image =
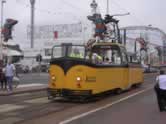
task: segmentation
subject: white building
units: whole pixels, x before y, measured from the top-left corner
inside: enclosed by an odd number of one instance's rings
[[[24,46],[27,46],[23,48],[24,54],[24,58],[21,62],[22,64],[27,65],[30,67],[33,67],[39,64],[36,61],[36,56],[41,53],[43,61],[41,62],[46,62],[47,64],[51,58],[51,52],[54,45],[57,45],[63,43],[69,43],[84,44],[90,37],[90,29],[84,27],[83,28],[81,23],[77,23],[75,24],[69,24],[57,25],[49,26],[51,25],[43,26],[39,26],[35,27],[36,30],[34,36],[35,37],[34,42],[34,49],[30,48],[30,30],[28,25],[27,32],[27,38],[25,42],[24,40]],[[57,32],[56,33],[56,34],[53,33]],[[54,36],[55,35],[57,36]]]

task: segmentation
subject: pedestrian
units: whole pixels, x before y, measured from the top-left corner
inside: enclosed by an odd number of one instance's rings
[[[7,88],[7,82],[5,74],[5,66],[2,70],[1,77],[1,88],[2,90],[6,90]]]
[[[12,61],[9,61],[6,66],[5,70],[5,74],[8,86],[9,89],[7,90],[12,91],[13,90],[12,85],[13,79],[15,72],[15,66],[10,62]]]
[[[165,111],[166,111],[166,74],[165,74],[164,70],[160,70],[160,74],[161,75],[157,76],[156,81],[157,82],[154,88],[155,88],[157,98],[158,102],[158,104],[160,112]]]
[[[2,67],[0,67],[0,77],[1,89],[3,89],[3,77],[2,79],[3,76]]]

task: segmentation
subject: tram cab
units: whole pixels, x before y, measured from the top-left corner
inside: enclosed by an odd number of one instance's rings
[[[143,81],[143,75],[141,65],[138,63],[129,63],[127,53],[125,48],[122,44],[108,42],[106,43],[97,43],[93,44],[90,50],[87,50],[86,46],[82,45],[65,44],[54,46],[52,52],[52,59],[51,59],[49,72],[50,78],[49,84],[48,93],[49,98],[53,98],[59,96],[69,98],[85,97],[89,97],[99,95],[106,92],[113,91],[120,91],[129,89],[131,86],[141,84]]]

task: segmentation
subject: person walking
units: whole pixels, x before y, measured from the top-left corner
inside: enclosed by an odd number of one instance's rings
[[[0,77],[1,89],[3,89],[3,74],[2,67],[0,67]]]
[[[166,75],[164,71],[162,70],[160,70],[160,74],[161,75],[157,76],[156,81],[157,82],[154,88],[155,88],[155,91],[157,96],[158,104],[160,112],[165,111],[166,111]]]
[[[15,66],[10,62],[12,61],[9,61],[6,66],[5,70],[5,74],[8,86],[9,89],[7,90],[12,91],[13,90],[12,85],[13,79],[15,72]]]

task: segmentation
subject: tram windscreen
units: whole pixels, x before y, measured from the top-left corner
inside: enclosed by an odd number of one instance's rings
[[[62,45],[60,46],[56,46],[53,48],[52,57],[53,58],[70,57],[75,58],[84,58],[85,54],[85,47],[80,45]]]
[[[85,47],[83,46],[76,46],[72,45],[74,46],[68,47],[67,57],[68,55],[68,57],[77,58],[84,58],[85,54]]]

